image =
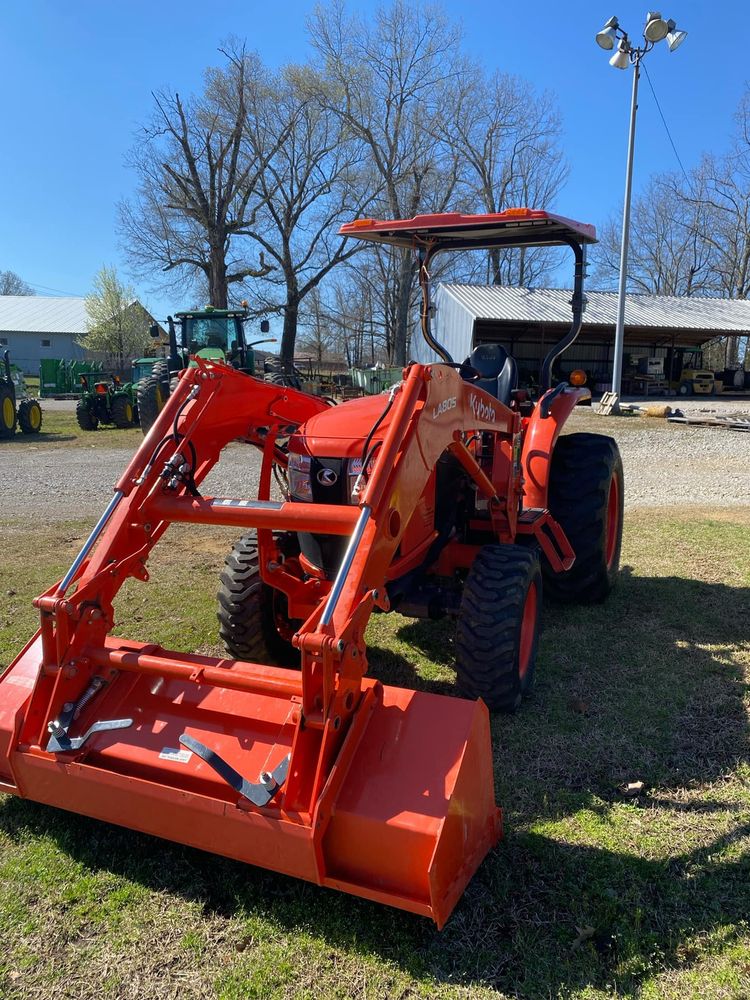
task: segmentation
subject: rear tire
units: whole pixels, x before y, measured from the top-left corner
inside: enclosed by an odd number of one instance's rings
[[[456,669],[459,688],[468,697],[482,699],[491,711],[514,712],[533,684],[542,604],[542,574],[537,550],[516,545],[499,544],[484,546],[477,554],[465,581],[458,619],[456,638]]]
[[[130,400],[125,395],[115,397],[112,403],[111,410],[112,421],[117,428],[123,429],[132,427],[134,423],[134,407]]]
[[[16,427],[16,419],[17,415],[13,391],[9,387],[0,385],[0,438],[9,438],[14,435]]]
[[[23,399],[18,406],[18,424],[23,434],[37,434],[41,431],[42,421],[42,411],[39,402],[35,399]]]
[[[140,381],[137,386],[137,406],[140,425],[145,436],[156,420],[167,399],[168,391],[165,391],[161,381],[156,377],[152,375]]]
[[[165,392],[168,392],[170,381],[169,363],[167,359],[160,359],[153,364],[150,377],[156,378],[162,386]]]
[[[596,603],[604,600],[615,585],[619,569],[622,534],[624,487],[622,463],[616,442],[612,438],[599,434],[579,433],[560,437],[555,445],[551,465],[549,487],[549,508],[552,515],[561,525],[577,556],[573,566],[568,572],[554,573],[548,563],[544,562],[545,594],[554,600],[564,602]]]
[[[220,587],[217,595],[218,605],[219,632],[228,653],[232,658],[246,661],[294,667],[300,667],[300,652],[279,633],[278,625],[295,632],[297,625],[288,619],[286,597],[261,579],[256,532],[251,532],[240,538],[227,558],[220,579]]]
[[[88,405],[85,400],[79,400],[76,407],[76,416],[79,427],[85,431],[96,431],[99,421]]]

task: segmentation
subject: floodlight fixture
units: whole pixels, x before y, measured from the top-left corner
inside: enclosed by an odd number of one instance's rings
[[[667,22],[669,30],[666,39],[670,52],[674,52],[685,39],[687,36],[687,32],[678,29],[674,20],[671,19]]]
[[[605,24],[601,30],[595,37],[597,43],[603,50],[612,50],[617,40],[617,30],[619,26],[617,17],[613,15]]]
[[[665,38],[669,31],[668,23],[661,16],[660,12],[648,12],[646,18],[646,24],[644,30],[644,36],[648,42],[655,43]]]
[[[627,69],[630,64],[630,47],[626,39],[623,39],[618,42],[617,51],[609,60],[609,64],[615,68],[623,70]]]

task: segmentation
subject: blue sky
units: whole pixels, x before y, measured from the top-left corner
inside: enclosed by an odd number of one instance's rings
[[[272,66],[304,59],[308,51],[305,22],[313,3],[286,0],[282,3],[230,0],[199,3],[194,0],[127,0],[122,4],[105,0],[6,0],[0,11],[0,84],[2,88],[4,139],[0,156],[0,269],[11,268],[44,293],[86,294],[101,264],[114,264],[126,276],[115,229],[117,201],[131,192],[135,178],[124,162],[137,128],[151,114],[152,91],[167,86],[185,93],[199,89],[204,68],[219,60],[217,45],[231,33],[245,39]],[[463,23],[466,49],[492,68],[517,73],[556,93],[564,120],[564,144],[572,172],[556,208],[563,214],[599,225],[621,205],[632,71],[614,71],[593,36],[613,12],[632,36],[639,36],[646,12],[642,4],[539,0],[535,4],[490,0],[444,0],[445,11]],[[733,114],[746,83],[744,25],[746,7],[735,0],[713,4],[689,0],[661,9],[690,34],[675,54],[662,43],[647,57],[649,73],[685,168],[690,169],[705,151],[723,151],[729,142]],[[678,168],[646,80],[642,77],[634,181],[636,193],[652,172]],[[143,301],[160,315],[185,305],[139,287]],[[365,11],[370,5],[360,2],[351,5]]]

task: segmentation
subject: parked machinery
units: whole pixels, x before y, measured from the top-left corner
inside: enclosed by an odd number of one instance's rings
[[[41,627],[0,679],[0,790],[97,817],[429,916],[442,927],[479,864],[501,835],[501,814],[495,804],[488,708],[514,710],[533,683],[543,591],[564,601],[597,601],[606,597],[618,574],[623,510],[622,466],[614,440],[596,434],[559,434],[569,415],[589,390],[550,381],[552,363],[575,339],[581,327],[585,245],[595,240],[594,228],[540,211],[517,209],[487,216],[437,215],[385,222],[363,219],[342,228],[342,234],[408,248],[419,257],[423,335],[442,361],[409,366],[388,393],[333,405],[292,388],[257,380],[220,359],[195,357],[119,481],[112,500],[64,578],[37,599]],[[539,401],[517,388],[516,361],[497,345],[479,345],[466,360],[452,360],[430,331],[429,274],[436,253],[486,247],[569,246],[575,258],[571,329],[541,364]],[[148,580],[147,557],[170,523],[227,524],[243,532],[222,573],[218,615],[229,658],[166,651],[155,644],[112,636],[115,597],[126,579]],[[456,618],[456,672],[463,699],[387,686],[369,676],[365,630],[371,614],[394,609],[425,617],[448,615]],[[262,463],[256,497],[205,496],[200,486],[230,440],[259,449]]]
[[[25,434],[37,434],[41,431],[42,421],[42,411],[38,400],[27,393],[23,376],[12,368],[8,350],[3,352],[3,364],[0,368],[0,438],[8,438],[13,436],[18,428]]]
[[[255,355],[252,347],[267,341],[263,339],[250,343],[246,341],[245,329],[248,318],[246,303],[239,309],[218,309],[211,307],[200,310],[181,312],[167,318],[169,341],[169,357],[155,362],[149,375],[138,383],[137,393],[141,427],[145,435],[153,424],[175,386],[180,373],[196,362],[190,359],[198,357],[208,360],[225,361],[238,370],[250,375],[255,375]],[[151,326],[151,334],[155,339],[162,334],[158,323]],[[269,322],[263,319],[259,328],[263,334],[269,331]]]
[[[87,431],[95,431],[99,424],[112,424],[116,427],[123,429],[134,426],[138,423],[138,409],[136,397],[136,388],[132,382],[123,383],[117,375],[97,372],[78,376],[84,391],[76,405],[76,416],[80,429]]]
[[[696,348],[670,347],[667,351],[665,362],[665,368],[671,388],[676,390],[681,396],[714,394],[715,373],[703,367],[703,354],[701,350]]]

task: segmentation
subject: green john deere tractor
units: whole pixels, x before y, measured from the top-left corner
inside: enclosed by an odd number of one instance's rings
[[[42,411],[38,400],[28,395],[22,373],[11,367],[8,350],[3,353],[3,364],[0,368],[0,438],[8,438],[14,435],[17,427],[25,434],[39,434],[42,424]]]
[[[169,337],[169,358],[159,360],[153,365],[150,375],[139,382],[137,388],[137,399],[140,424],[144,434],[150,429],[164,405],[182,370],[196,363],[190,359],[196,357],[224,361],[236,368],[251,375],[255,374],[255,356],[253,347],[265,339],[247,343],[245,335],[245,326],[248,320],[247,308],[233,309],[222,309],[207,307],[203,310],[181,312],[167,318]],[[263,319],[259,328],[262,333],[269,333],[269,322]],[[151,327],[151,336],[158,337],[161,331],[157,323]]]
[[[81,430],[92,431],[96,430],[99,424],[112,424],[118,428],[128,428],[138,424],[138,412],[135,387],[132,382],[122,383],[119,377],[110,373],[84,373],[79,376],[84,391],[76,406],[76,417]]]

